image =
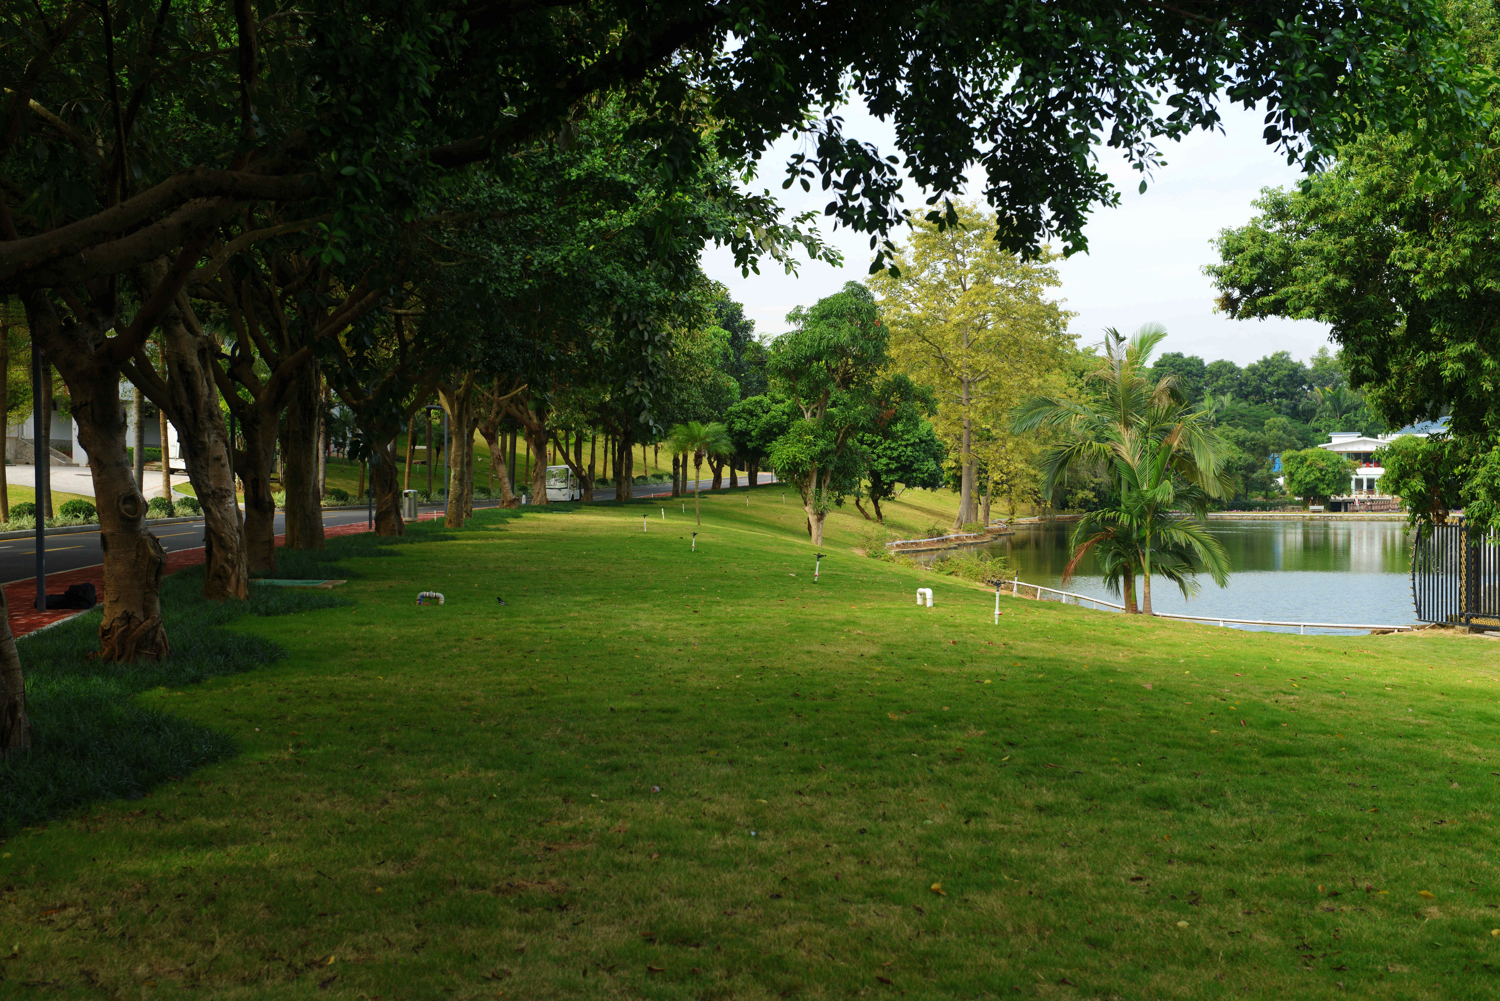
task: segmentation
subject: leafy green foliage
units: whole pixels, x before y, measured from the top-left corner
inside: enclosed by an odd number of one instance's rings
[[[932,390],[915,385],[906,375],[895,375],[882,380],[873,393],[873,419],[867,428],[859,433],[858,443],[865,455],[867,492],[880,519],[880,503],[894,497],[898,486],[935,489],[943,485],[947,449],[927,417],[934,406]]]
[[[1109,505],[1086,515],[1074,536],[1074,555],[1064,574],[1069,577],[1085,554],[1098,548],[1106,582],[1123,581],[1129,611],[1135,608],[1133,580],[1138,571],[1144,579],[1143,611],[1150,615],[1152,574],[1155,569],[1188,592],[1194,575],[1205,570],[1222,587],[1228,579],[1228,555],[1202,525],[1209,500],[1224,497],[1233,484],[1224,464],[1226,447],[1206,411],[1190,409],[1174,376],[1153,377],[1149,357],[1167,333],[1160,325],[1146,324],[1128,339],[1114,330],[1107,331],[1105,354],[1090,378],[1089,393],[1081,400],[1034,397],[1017,408],[1012,431],[1018,434],[1046,432],[1055,437],[1043,456],[1044,488],[1049,494],[1076,469],[1106,475],[1116,497]]]
[[[766,461],[777,439],[786,434],[795,418],[793,403],[785,400],[778,401],[766,395],[756,395],[739,400],[725,411],[724,423],[733,444],[734,454],[744,460],[758,464]]]
[[[1326,499],[1332,496],[1346,494],[1351,488],[1350,477],[1355,468],[1354,463],[1337,453],[1320,447],[1282,453],[1282,462],[1288,491],[1295,495],[1311,499]]]
[[[1493,478],[1489,468],[1493,462],[1494,449],[1482,450],[1474,438],[1434,435],[1427,437],[1403,436],[1379,448],[1371,459],[1385,469],[1380,480],[1383,491],[1400,497],[1412,523],[1432,524],[1444,522],[1451,511],[1462,509],[1466,517],[1485,521],[1492,520]],[[1480,474],[1481,480],[1472,485],[1468,480],[1471,474]]]
[[[75,518],[87,521],[97,521],[98,513],[96,506],[91,502],[76,498],[64,502],[58,509],[59,515],[69,518]]]
[[[794,309],[786,319],[797,327],[772,343],[768,365],[774,384],[803,416],[771,448],[770,461],[780,477],[795,485],[809,516],[809,527],[815,545],[821,540],[820,518],[848,492],[856,488],[867,464],[858,436],[876,420],[875,381],[886,360],[890,329],[882,322],[873,296],[867,287],[851,281],[838,293],[820,300],[813,307]]]

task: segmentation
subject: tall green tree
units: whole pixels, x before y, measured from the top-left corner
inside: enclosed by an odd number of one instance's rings
[[[668,441],[671,451],[691,457],[695,468],[694,481],[695,516],[697,524],[701,525],[701,515],[699,483],[703,461],[711,456],[729,455],[733,448],[733,444],[723,424],[716,422],[705,423],[696,421],[689,421],[676,426],[671,430]]]
[[[1152,559],[1174,561],[1177,566],[1186,551],[1222,585],[1228,570],[1219,544],[1176,514],[1185,506],[1201,523],[1210,499],[1224,496],[1231,487],[1222,465],[1224,443],[1204,415],[1188,406],[1172,376],[1151,379],[1150,356],[1167,332],[1158,325],[1148,323],[1127,340],[1115,330],[1106,331],[1105,354],[1091,378],[1088,396],[1079,400],[1034,397],[1017,408],[1013,428],[1019,434],[1044,431],[1056,437],[1044,456],[1044,493],[1049,496],[1058,483],[1074,471],[1099,471],[1108,477],[1118,499],[1112,506],[1117,522],[1131,526],[1139,539],[1139,565],[1144,587],[1143,612],[1151,614]]]
[[[1347,493],[1351,488],[1351,477],[1356,465],[1340,454],[1320,448],[1282,452],[1282,462],[1287,488],[1292,494],[1311,500],[1326,500],[1333,496]]]
[[[889,333],[869,288],[851,281],[838,293],[820,300],[814,306],[795,308],[786,318],[795,329],[777,338],[771,345],[768,366],[775,387],[787,397],[802,416],[772,447],[771,461],[779,476],[795,485],[802,499],[811,543],[821,546],[823,526],[828,512],[859,480],[864,471],[864,458],[857,436],[871,421],[871,394],[878,376],[886,364]]]
[[[960,498],[954,528],[978,520],[980,443],[987,441],[997,453],[1005,444],[981,432],[983,425],[993,424],[999,437],[1009,433],[1003,421],[994,419],[1041,390],[1073,342],[1066,329],[1070,314],[1048,296],[1061,283],[1049,252],[1025,262],[990,237],[998,219],[971,205],[955,205],[956,226],[920,221],[894,259],[899,275],[877,274],[869,280],[891,329],[892,364],[920,383],[934,387],[938,403],[935,424],[958,463]]]

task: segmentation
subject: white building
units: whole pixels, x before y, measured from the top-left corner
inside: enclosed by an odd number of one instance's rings
[[[78,438],[77,423],[68,416],[54,410],[49,431],[49,443],[56,454],[51,461],[53,465],[87,466],[88,456]],[[6,425],[6,463],[28,464],[32,462],[35,435],[33,414],[17,423]],[[126,382],[121,385],[121,397],[124,402],[127,426],[126,441],[127,447],[134,446],[135,436],[133,404],[135,387]],[[143,427],[145,444],[148,449],[161,447],[160,422],[156,417],[146,418]],[[174,461],[181,459],[180,448],[175,427],[168,421],[166,454]]]
[[[1356,463],[1348,494],[1330,498],[1329,510],[1361,510],[1397,509],[1396,499],[1381,489],[1380,480],[1386,470],[1374,462],[1373,455],[1377,449],[1399,438],[1410,436],[1424,437],[1447,430],[1447,424],[1446,419],[1436,422],[1425,422],[1402,429],[1394,433],[1372,437],[1355,432],[1330,432],[1330,441],[1317,447],[1337,453]]]

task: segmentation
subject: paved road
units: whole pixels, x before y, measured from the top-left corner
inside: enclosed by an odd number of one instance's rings
[[[98,532],[49,535],[46,540],[47,568],[48,573],[99,565],[102,561]],[[33,538],[0,540],[0,580],[6,583],[35,576],[35,543]],[[164,549],[170,552],[201,547],[204,543],[204,522],[199,519],[158,526],[153,529]],[[366,510],[331,510],[324,512],[324,525],[332,526],[367,522]],[[284,516],[278,512],[275,532],[280,535],[284,530]]]
[[[47,573],[51,573],[94,566],[102,562],[98,532],[49,535],[46,541]],[[7,583],[35,577],[35,538],[0,540],[0,582]],[[202,519],[159,526],[153,530],[167,552],[201,547],[204,542]],[[368,522],[366,509],[339,509],[324,511],[324,524],[329,527]],[[635,492],[637,498],[671,495],[671,484],[636,485]],[[614,490],[595,490],[596,500],[614,500]],[[441,510],[440,505],[421,507],[424,519]],[[275,531],[279,536],[284,530],[284,515],[278,512]],[[701,480],[699,489],[707,493],[712,480]],[[475,508],[494,507],[496,502],[479,501]],[[762,485],[770,485],[769,474],[762,474]]]

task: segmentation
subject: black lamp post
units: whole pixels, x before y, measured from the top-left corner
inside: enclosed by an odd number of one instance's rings
[[[49,454],[41,448],[42,437],[41,430],[43,398],[42,385],[43,357],[37,341],[33,336],[31,343],[31,352],[33,395],[33,450],[34,454],[35,534],[36,610],[46,610],[45,507],[45,494],[49,471],[48,464]]]
[[[450,475],[450,456],[449,425],[447,412],[441,406],[430,404],[424,408],[429,412],[428,421],[428,464],[429,496],[431,492],[431,473],[432,469],[430,419],[430,411],[441,411],[443,418],[443,430],[444,472],[443,485],[445,498],[444,505],[444,519],[448,515],[451,490]]]

